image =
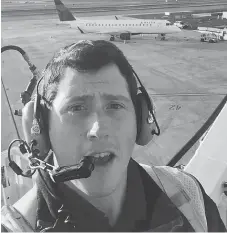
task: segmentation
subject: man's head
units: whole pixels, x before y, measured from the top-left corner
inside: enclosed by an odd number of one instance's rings
[[[137,132],[136,119],[136,101],[137,87],[135,78],[131,67],[124,55],[114,44],[106,41],[99,40],[97,41],[82,41],[76,44],[70,45],[60,50],[50,61],[43,72],[43,82],[41,83],[39,91],[43,98],[48,110],[46,116],[45,120],[48,126],[48,132],[51,145],[60,166],[71,165],[77,164],[83,157],[91,155],[99,157],[95,165],[95,169],[90,178],[78,180],[78,185],[88,193],[97,196],[110,194],[117,186],[127,171],[127,166],[132,154],[136,139]],[[104,154],[99,154],[103,152],[111,153],[110,155]]]

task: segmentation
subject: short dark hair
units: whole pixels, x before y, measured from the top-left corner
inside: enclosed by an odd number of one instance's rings
[[[59,50],[52,58],[43,71],[42,74],[43,79],[39,88],[39,92],[45,101],[45,105],[50,109],[55,98],[57,94],[59,82],[60,82],[62,77],[63,77],[65,68],[69,67],[76,70],[80,72],[89,72],[96,71],[105,66],[109,64],[116,64],[120,71],[122,75],[125,79],[128,85],[128,89],[135,109],[136,107],[136,103],[137,85],[133,70],[131,66],[121,50],[117,46],[110,42],[103,40],[83,40],[76,43],[72,44],[65,47]]]

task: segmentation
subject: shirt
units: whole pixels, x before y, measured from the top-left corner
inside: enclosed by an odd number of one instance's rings
[[[111,227],[105,214],[97,209],[78,194],[63,183],[57,186],[50,182],[48,182],[48,177],[45,177],[45,182],[52,186],[52,191],[56,191],[61,194],[61,199],[60,203],[64,203],[65,208],[70,212],[71,218],[75,223],[75,229],[69,228],[64,223],[54,228],[54,232],[61,231],[85,231],[87,232],[122,231],[176,231],[185,232],[194,230],[188,221],[184,216],[171,201],[168,197],[159,187],[141,166],[131,159],[128,166],[126,193],[120,214],[115,225]],[[40,204],[37,214],[38,219],[51,222],[50,226],[54,224],[55,220],[54,217],[60,205],[47,191],[41,178],[38,183],[39,191],[39,200]],[[220,218],[217,208],[213,201],[209,198],[201,187],[203,193],[206,210],[206,214],[208,225],[208,231],[225,231],[224,225]]]
[[[59,185],[58,189],[59,189],[63,197],[65,206],[72,214],[72,218],[75,219],[76,225],[76,231],[91,231],[95,232],[100,231],[132,231],[135,227],[138,221],[146,220],[146,203],[144,190],[143,185],[138,167],[136,163],[131,159],[128,166],[127,177],[127,181],[126,192],[121,211],[119,216],[114,226],[111,227],[105,214],[97,209],[91,204],[78,194],[63,183]],[[40,215],[40,219],[45,221],[46,217]],[[48,203],[48,198],[46,198],[46,199]]]

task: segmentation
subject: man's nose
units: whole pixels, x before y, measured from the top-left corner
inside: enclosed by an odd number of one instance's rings
[[[91,122],[89,122],[91,127],[89,129],[87,133],[87,137],[89,140],[104,139],[108,138],[108,129],[106,120],[102,118],[102,119],[95,114],[96,115],[91,118],[93,118]]]

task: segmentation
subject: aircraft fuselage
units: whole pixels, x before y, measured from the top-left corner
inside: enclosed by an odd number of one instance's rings
[[[173,33],[179,32],[181,31],[177,26],[173,25],[169,22],[164,20],[152,20],[147,21],[137,20],[105,20],[107,21],[101,20],[92,21],[88,20],[77,20],[75,21],[70,21],[69,24],[73,27],[79,27],[83,32],[88,33],[108,33],[113,35],[117,34],[117,32],[121,33],[126,32],[133,34],[133,33],[150,34]]]

